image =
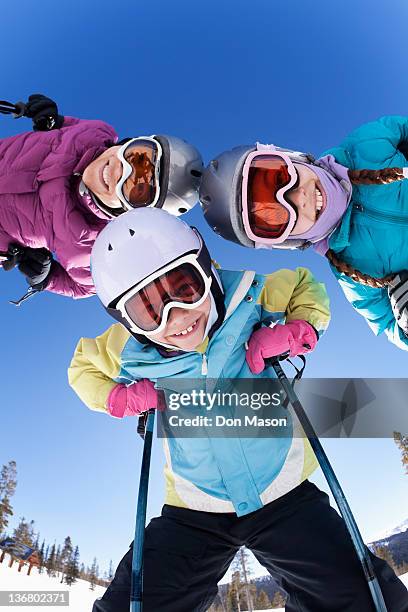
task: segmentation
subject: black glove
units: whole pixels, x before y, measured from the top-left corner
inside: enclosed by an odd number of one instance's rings
[[[398,325],[408,338],[408,271],[402,271],[396,275],[391,282],[388,289],[388,293],[390,300],[393,313]]]
[[[11,243],[8,248],[8,252],[3,254],[6,258],[2,263],[2,267],[4,271],[8,271],[12,270],[16,266],[17,266],[19,262],[23,255],[24,247],[16,243]]]
[[[37,291],[41,291],[45,289],[49,281],[53,260],[52,254],[45,248],[34,249],[29,247],[24,247],[18,244],[11,243],[8,250],[9,255],[8,260],[3,263],[3,270],[8,271],[17,266],[20,271],[24,274],[29,285]]]
[[[48,131],[53,129],[57,129],[62,127],[64,121],[64,117],[58,114],[58,109],[56,103],[49,98],[41,94],[34,94],[29,96],[28,102],[25,104],[24,115],[32,119],[34,131]]]

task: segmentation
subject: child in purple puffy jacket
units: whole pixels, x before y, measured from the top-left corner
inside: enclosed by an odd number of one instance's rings
[[[56,104],[44,96],[34,95],[24,107],[24,114],[32,118],[35,130],[0,140],[0,256],[5,271],[16,263],[34,289],[43,289],[74,298],[89,297],[95,293],[90,272],[90,253],[96,237],[109,220],[135,207],[152,206],[163,208],[176,215],[186,212],[197,202],[198,184],[202,169],[202,159],[197,150],[181,139],[169,136],[137,137],[120,142],[114,129],[103,121],[77,119],[58,115]]]

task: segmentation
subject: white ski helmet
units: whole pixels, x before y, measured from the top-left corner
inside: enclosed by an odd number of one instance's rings
[[[109,314],[128,328],[137,339],[146,342],[146,337],[132,332],[131,326],[116,306],[119,298],[145,279],[186,255],[191,253],[196,255],[199,266],[211,281],[211,290],[221,323],[225,312],[223,295],[218,276],[213,268],[208,250],[198,231],[183,221],[165,211],[154,208],[140,208],[127,212],[109,223],[98,236],[93,247],[91,257],[91,267],[93,280],[98,296]]]

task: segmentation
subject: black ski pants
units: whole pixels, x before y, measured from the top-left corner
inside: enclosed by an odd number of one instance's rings
[[[233,513],[209,513],[164,505],[161,516],[152,520],[146,529],[144,556],[144,585],[143,612],[206,612],[217,593],[217,582],[223,577],[239,547],[245,545],[289,595],[285,612],[374,612],[371,597],[360,565],[343,520],[329,504],[329,497],[312,483],[306,481],[285,495],[256,511],[240,518]],[[93,612],[129,612],[132,547],[118,565],[114,579],[102,598],[94,603]],[[408,612],[408,591],[386,563],[370,553],[389,612]]]

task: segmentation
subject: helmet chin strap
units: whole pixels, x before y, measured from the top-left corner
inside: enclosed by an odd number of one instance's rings
[[[210,295],[211,305],[206,327],[201,342],[206,338],[216,322],[219,316],[218,313],[215,301],[211,291],[210,290]]]
[[[111,219],[115,218],[121,214],[127,211],[121,206],[117,208],[113,207],[110,207],[102,202],[85,184],[82,179],[79,186],[79,192],[81,196],[88,195],[92,200],[95,205]]]

